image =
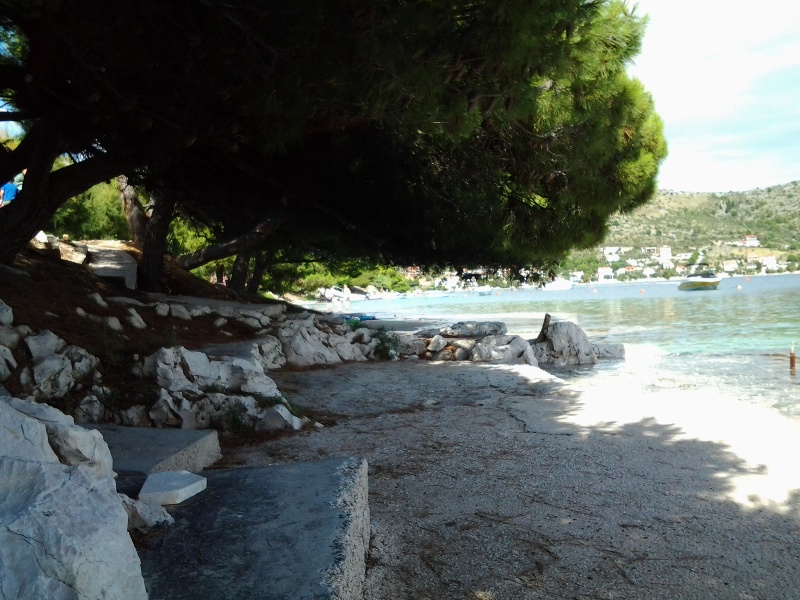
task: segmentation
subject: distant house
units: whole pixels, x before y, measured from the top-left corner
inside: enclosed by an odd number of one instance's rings
[[[676,273],[680,275],[683,275],[686,271],[687,270],[685,266],[681,265],[677,265],[675,268]]]
[[[775,256],[765,256],[758,259],[764,270],[777,270],[778,266],[777,264],[777,260]]]
[[[575,271],[570,273],[570,281],[575,282],[579,282],[583,281],[584,271]]]
[[[657,248],[655,247],[641,247],[640,249],[642,254],[656,254],[657,252]]]
[[[666,260],[670,260],[673,258],[672,251],[670,246],[665,245],[660,247],[659,252],[660,259],[663,261]]]
[[[760,247],[760,242],[757,237],[758,236],[752,235],[745,235],[742,242],[745,247]]]
[[[731,273],[734,272],[738,269],[738,261],[734,260],[724,260],[722,264],[724,273],[725,272]]]
[[[411,266],[406,269],[406,279],[416,279],[419,277],[421,270],[419,266]]]
[[[620,247],[604,247],[602,250],[604,256],[607,262],[612,263],[620,260]]]
[[[606,267],[598,267],[597,274],[598,280],[602,280],[613,279],[614,277],[613,269],[610,267],[604,266]]]

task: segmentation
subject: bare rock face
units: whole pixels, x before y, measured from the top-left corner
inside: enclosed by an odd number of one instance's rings
[[[508,331],[504,322],[483,322],[467,321],[453,324],[448,326],[421,331],[417,334],[422,337],[432,337],[438,334],[445,337],[449,337],[482,338],[491,335],[504,335]]]
[[[116,492],[113,478],[108,473],[111,467],[96,468],[102,461],[74,460],[94,453],[84,445],[90,439],[73,430],[72,420],[55,409],[6,397],[0,403],[0,488],[3,492],[0,523],[0,598],[55,598],[69,600],[145,600],[147,596],[137,553],[127,532],[128,517]],[[8,402],[17,403],[30,414],[24,414]],[[79,465],[63,464],[65,457]]]
[[[558,366],[596,364],[597,356],[587,336],[579,326],[572,322],[564,321],[550,324],[545,332],[546,340],[535,345],[534,350],[537,360],[541,363],[549,363]]]
[[[519,336],[503,335],[491,335],[483,338],[471,349],[471,360],[477,361],[514,362],[524,361],[533,366],[539,366],[529,342]]]
[[[13,310],[0,299],[0,326],[5,327],[11,327],[13,324]]]
[[[288,365],[299,367],[341,363],[342,359],[336,351],[325,343],[323,338],[325,334],[316,327],[313,317],[309,315],[309,318],[289,320],[277,331],[277,337],[281,342]]]

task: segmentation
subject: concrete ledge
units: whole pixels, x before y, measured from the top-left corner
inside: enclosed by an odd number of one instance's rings
[[[177,521],[153,541],[153,547],[140,551],[142,569],[150,600],[260,598],[274,600],[362,600],[370,529],[367,499],[367,463],[363,459],[340,458],[314,462],[206,472],[208,488],[190,502],[169,509]]]
[[[138,499],[144,502],[163,506],[179,504],[185,500],[205,490],[207,486],[207,478],[183,470],[179,471],[158,472],[148,475],[144,484],[138,495]]]
[[[197,473],[208,467],[221,458],[218,435],[216,430],[194,430],[143,428],[108,425],[87,424],[83,427],[95,429],[101,433],[111,452],[115,471],[122,475],[138,474],[143,475],[159,472],[184,470]]]
[[[137,285],[137,264],[134,258],[123,250],[107,248],[94,245],[88,245],[89,259],[86,265],[96,276],[101,277],[123,279],[125,286],[129,289],[136,289]]]

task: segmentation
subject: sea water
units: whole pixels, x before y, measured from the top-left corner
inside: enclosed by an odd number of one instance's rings
[[[517,333],[529,339],[538,336],[545,312],[555,320],[570,320],[579,325],[592,340],[625,343],[626,361],[602,361],[590,369],[575,369],[561,375],[582,385],[605,386],[635,379],[643,391],[684,391],[732,398],[773,408],[788,416],[800,416],[800,378],[789,373],[789,353],[794,340],[800,354],[800,274],[724,278],[714,291],[679,291],[677,281],[577,285],[570,290],[550,291],[537,289],[495,290],[486,295],[461,291],[441,298],[414,298],[353,302],[349,310],[387,318],[426,318],[451,322],[462,320],[494,320],[506,322],[510,333]]]

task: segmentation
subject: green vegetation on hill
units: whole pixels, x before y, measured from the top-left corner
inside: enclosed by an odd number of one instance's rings
[[[687,252],[702,248],[711,248],[739,241],[747,234],[756,235],[764,248],[785,252],[800,248],[800,180],[796,182],[743,192],[711,193],[692,193],[660,191],[653,200],[629,213],[616,215],[609,221],[609,231],[604,243],[608,246],[631,246],[636,247],[670,245],[674,252]]]

